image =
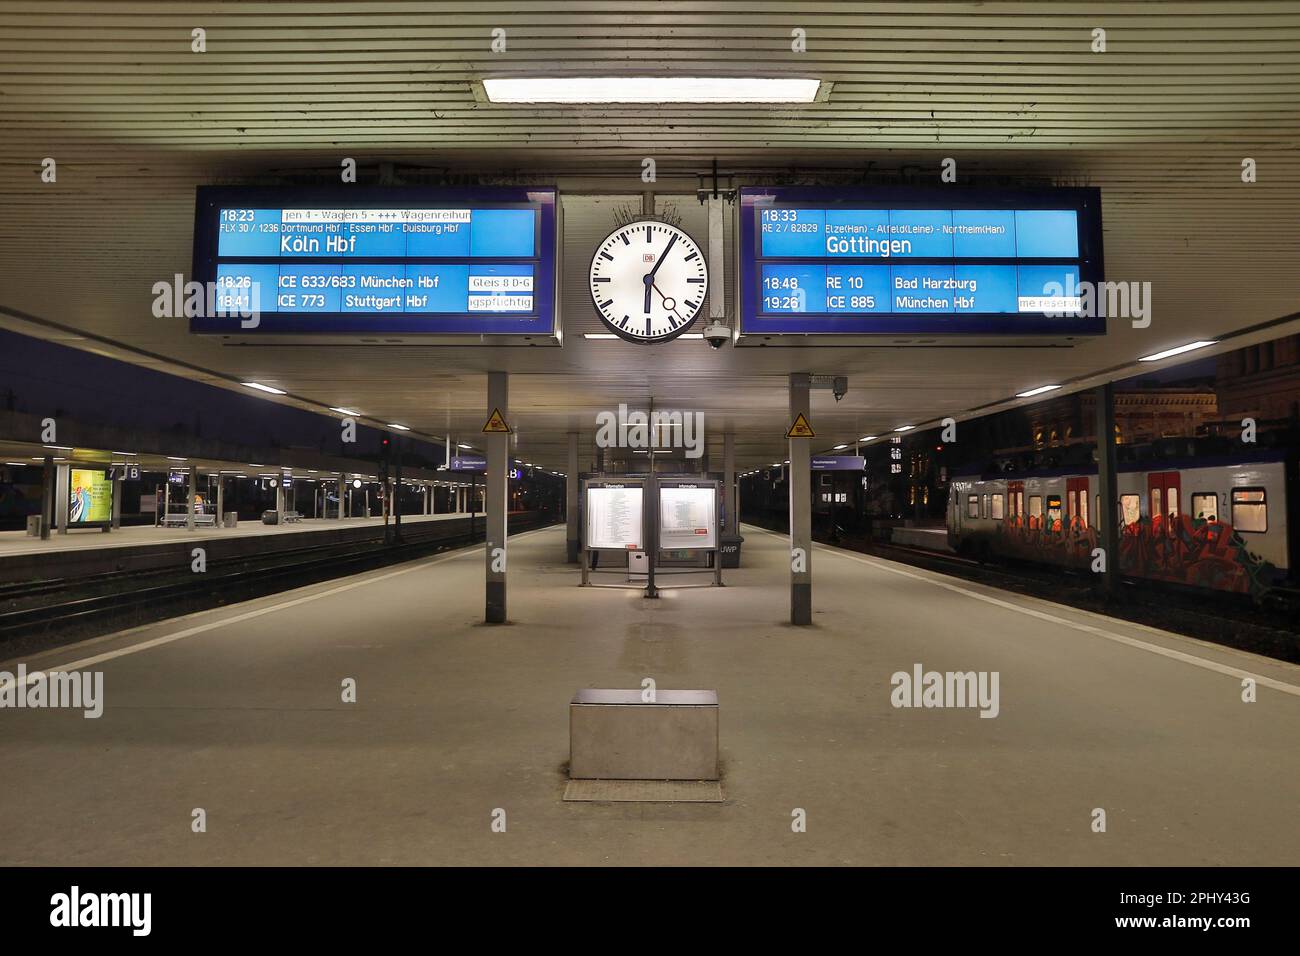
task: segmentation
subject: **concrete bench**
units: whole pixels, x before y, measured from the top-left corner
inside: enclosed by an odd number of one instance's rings
[[[282,514],[282,520],[286,523],[298,522],[302,520],[302,515],[296,511],[287,511]]]
[[[716,690],[657,690],[654,703],[643,701],[641,690],[589,689],[576,692],[570,704],[570,778],[575,779],[691,780],[717,780],[719,708]]]

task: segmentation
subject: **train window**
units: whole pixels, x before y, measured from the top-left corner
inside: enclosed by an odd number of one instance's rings
[[[1162,491],[1159,487],[1150,489],[1149,512],[1153,519],[1163,515]]]
[[[1047,504],[1046,529],[1059,532],[1062,528],[1062,500],[1060,495],[1052,495],[1047,497]]]
[[[1259,533],[1267,531],[1267,514],[1266,493],[1263,488],[1241,488],[1232,490],[1232,526],[1236,531]]]
[[[1086,528],[1089,522],[1089,507],[1087,501],[1086,489],[1079,493],[1078,500],[1078,511],[1079,523]]]
[[[979,515],[978,495],[969,495],[968,498],[967,512],[969,518],[977,518]]]
[[[1120,505],[1122,521],[1126,525],[1133,525],[1138,523],[1140,519],[1140,497],[1136,494],[1126,494],[1121,496],[1120,501]]]
[[[981,502],[981,517],[988,518],[990,514],[990,494],[983,494]]]
[[[1029,506],[1028,513],[1031,519],[1036,519],[1042,517],[1042,497],[1035,495],[1029,497]]]
[[[991,517],[995,520],[1003,520],[1005,516],[1004,497],[1002,494],[993,494],[991,501]]]
[[[1217,521],[1217,512],[1218,498],[1216,493],[1194,493],[1191,498],[1192,510],[1192,517],[1197,520]]]

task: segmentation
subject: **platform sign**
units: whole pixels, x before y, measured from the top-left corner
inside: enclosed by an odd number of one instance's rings
[[[487,465],[486,458],[478,455],[458,455],[451,459],[451,470],[459,472],[485,472]]]
[[[191,332],[210,334],[326,334],[555,335],[556,191],[548,188],[488,187],[465,189],[414,187],[392,188],[343,186],[326,188],[201,187],[198,191],[192,281],[216,284],[211,310],[191,319]],[[256,306],[257,318],[244,320],[236,313]]]
[[[1028,192],[908,188],[749,187],[741,189],[740,256],[741,335],[876,335],[880,334],[1033,335],[1089,335],[1105,333],[1105,319],[1081,314],[1080,283],[1101,281],[1103,272],[1099,190],[1087,188],[1066,188]]]
[[[811,458],[811,469],[815,471],[834,471],[838,470],[861,471],[865,470],[865,458],[861,456],[815,456]]]

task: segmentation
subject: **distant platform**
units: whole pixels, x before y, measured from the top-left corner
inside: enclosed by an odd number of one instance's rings
[[[188,561],[191,547],[202,543],[211,558],[235,557],[308,545],[366,541],[382,535],[383,517],[338,519],[310,518],[279,525],[266,525],[257,520],[241,521],[236,528],[208,528],[189,530],[183,527],[129,526],[106,533],[98,529],[73,530],[65,534],[54,532],[48,540],[27,536],[24,531],[0,532],[0,582],[61,578],[112,571],[135,570],[164,566],[179,560]],[[459,521],[469,524],[470,513],[447,513],[431,515],[402,515],[403,530],[431,524]],[[486,527],[483,514],[477,516],[479,528]]]
[[[183,527],[179,528],[139,525],[117,528],[106,534],[99,528],[71,530],[65,534],[54,531],[48,541],[30,536],[23,531],[0,532],[0,559],[10,556],[62,550],[82,550],[92,548],[130,547],[173,544],[182,539],[187,542],[214,539],[224,540],[242,536],[277,535],[335,531],[347,528],[384,526],[382,517],[365,518],[308,518],[278,525],[267,525],[258,520],[243,520],[234,528],[197,528],[191,531]],[[433,515],[402,515],[402,526],[427,522],[471,517],[468,513],[446,513]]]

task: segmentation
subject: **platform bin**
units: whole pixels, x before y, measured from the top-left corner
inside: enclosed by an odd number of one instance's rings
[[[41,533],[42,519],[42,515],[28,515],[26,521],[26,536],[40,537]]]
[[[266,525],[275,525],[279,524],[279,514],[275,509],[263,511],[261,518],[262,523]]]
[[[238,524],[238,512],[230,511],[224,513],[222,517],[222,525],[226,528],[236,528]]]
[[[740,568],[740,552],[743,541],[743,536],[721,536],[720,541],[721,568]]]

